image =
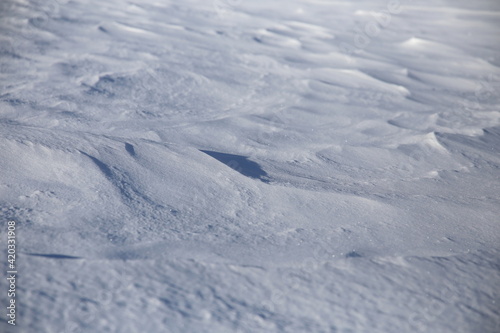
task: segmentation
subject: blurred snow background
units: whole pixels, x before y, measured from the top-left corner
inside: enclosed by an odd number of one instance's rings
[[[18,326],[12,332],[498,332],[500,328],[500,217],[500,3],[496,1],[406,0],[368,1],[266,1],[220,0],[156,1],[4,0],[0,4],[0,198],[3,245],[9,219],[18,222]],[[2,315],[1,332],[12,330]],[[1,278],[0,288],[7,291],[7,281]]]

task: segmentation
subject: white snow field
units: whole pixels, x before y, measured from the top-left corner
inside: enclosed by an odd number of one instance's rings
[[[4,0],[0,1],[0,184],[2,277],[0,281],[1,332],[54,333],[147,332],[350,332],[500,332],[500,1],[406,0],[361,1],[335,0],[143,0]],[[7,236],[9,220],[16,223],[16,327],[8,324]]]

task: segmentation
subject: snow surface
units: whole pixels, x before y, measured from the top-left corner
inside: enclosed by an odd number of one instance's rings
[[[405,0],[363,1],[168,0],[164,1],[1,0],[0,29],[0,168],[1,244],[5,244],[8,220],[17,221],[18,266],[18,325],[13,329],[2,315],[0,332],[500,332],[500,1]],[[0,279],[0,303],[6,306],[7,280]],[[1,252],[4,271],[6,247]]]

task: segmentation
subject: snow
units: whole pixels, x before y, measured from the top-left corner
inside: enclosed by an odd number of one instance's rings
[[[7,236],[7,221],[16,221],[18,262],[18,327],[12,327],[2,315],[0,332],[500,332],[500,177],[500,44],[498,38],[500,7],[498,1],[351,1],[175,0],[155,1],[7,0],[0,3],[0,216],[2,245]],[[0,279],[1,302],[6,307],[7,279]]]

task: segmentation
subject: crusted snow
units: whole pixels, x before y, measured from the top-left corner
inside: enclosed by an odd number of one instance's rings
[[[0,172],[1,244],[6,244],[7,221],[16,221],[18,252],[18,326],[12,328],[3,314],[0,332],[496,332],[500,331],[500,41],[500,7],[497,1],[279,1],[187,0],[153,1],[7,0],[0,3]],[[6,306],[7,280],[0,279],[0,301]],[[6,272],[5,247],[2,251],[2,270]]]

